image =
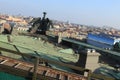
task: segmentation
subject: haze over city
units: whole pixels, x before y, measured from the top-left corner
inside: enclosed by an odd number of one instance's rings
[[[119,17],[120,12],[119,7],[120,9],[120,4],[119,6],[120,1],[118,0],[73,0],[75,1],[71,0],[1,0],[0,5],[0,13],[3,13],[13,15],[17,15],[19,14],[27,16],[33,16],[40,17],[44,11],[48,13],[47,17],[48,16],[51,20],[52,19],[63,21],[70,21],[71,23],[75,23],[88,25],[101,26],[110,26],[115,28],[119,28],[120,30],[120,15]]]

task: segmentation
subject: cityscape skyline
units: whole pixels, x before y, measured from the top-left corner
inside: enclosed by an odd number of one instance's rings
[[[119,20],[120,22],[120,15],[119,17],[120,10],[119,12],[120,4],[119,6],[120,1],[116,0],[99,0],[101,1],[93,0],[89,0],[91,1],[85,0],[73,0],[75,1],[69,0],[49,0],[33,0],[35,1],[22,0],[16,1],[18,0],[9,0],[11,1],[5,0],[1,0],[0,6],[1,5],[0,13],[3,13],[8,14],[15,15],[19,14],[27,16],[34,16],[38,17],[42,16],[42,12],[44,12],[44,11],[48,13],[47,16],[48,17],[51,19],[59,20],[64,21],[68,21],[72,23],[76,23],[80,24],[91,25],[102,27],[103,26],[109,26],[120,29],[119,27],[120,25]]]

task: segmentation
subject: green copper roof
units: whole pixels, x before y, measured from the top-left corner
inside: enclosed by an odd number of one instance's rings
[[[64,49],[60,47],[56,47],[52,44],[47,42],[45,44],[44,41],[40,39],[36,39],[35,37],[23,36],[15,36],[11,35],[12,43],[10,43],[8,42],[7,37],[7,35],[0,35],[0,41],[3,41],[1,42],[0,42],[0,46],[4,48],[7,48],[13,50],[17,51],[16,50],[13,46],[14,45],[16,45],[20,52],[32,54],[36,54],[33,52],[36,51],[41,55],[43,54],[47,56],[48,55],[59,57],[63,57],[62,58],[73,62],[77,62],[79,58],[79,56],[77,57],[72,54],[70,54],[66,53],[66,50],[65,53],[58,52],[61,50],[62,50]],[[72,51],[68,49],[67,52],[70,52]],[[7,42],[5,43],[1,43],[3,42]],[[5,44],[8,43],[10,44]],[[10,45],[11,44],[13,45]]]
[[[7,73],[1,72],[0,73],[0,80],[27,80],[25,78],[13,75]]]
[[[58,51],[61,53],[72,54],[74,54],[74,51],[71,49],[62,49]]]
[[[44,43],[44,41],[34,38],[36,37],[22,36],[11,36],[13,40],[13,41],[14,42],[10,43],[4,38],[8,38],[7,37],[6,35],[0,35],[0,47],[8,49],[15,51],[19,51],[23,53],[34,55],[36,55],[42,58],[49,60],[54,60],[60,62],[64,62],[68,63],[73,62],[71,63],[76,62],[77,62],[79,57],[80,56],[74,56],[71,49],[69,49],[65,50],[65,51],[65,53],[58,52],[60,51],[58,50],[63,50],[65,49],[58,47],[54,47],[54,45],[50,43],[46,42],[48,43]],[[2,55],[8,56],[14,58],[18,59],[22,59],[22,57],[18,55],[11,55],[11,54],[6,52],[2,52]],[[48,64],[51,66],[55,68],[60,69],[67,71],[67,70],[70,71],[70,69],[52,64]],[[66,52],[71,52],[69,54],[67,53]],[[16,48],[14,46],[15,44]],[[35,52],[36,50],[37,52],[37,53]]]

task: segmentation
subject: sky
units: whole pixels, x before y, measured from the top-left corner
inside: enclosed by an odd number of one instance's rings
[[[120,29],[120,0],[0,0],[0,13],[3,13],[12,15],[16,15],[21,14],[21,15],[30,16],[41,17],[43,12],[47,12],[47,17],[49,17],[51,19],[63,21],[68,21],[72,23],[84,24],[86,25],[103,26],[109,26]]]

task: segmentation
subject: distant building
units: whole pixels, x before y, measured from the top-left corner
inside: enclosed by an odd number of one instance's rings
[[[52,27],[59,29],[60,27],[60,25],[55,25]]]
[[[17,30],[20,31],[26,31],[30,29],[27,27],[18,27]]]
[[[120,37],[107,35],[105,34],[95,34],[89,33],[87,37],[87,43],[92,45],[106,49],[112,49],[114,44],[115,44],[115,43],[120,41]]]
[[[0,19],[0,24],[5,23],[6,23],[6,20],[4,20]]]

